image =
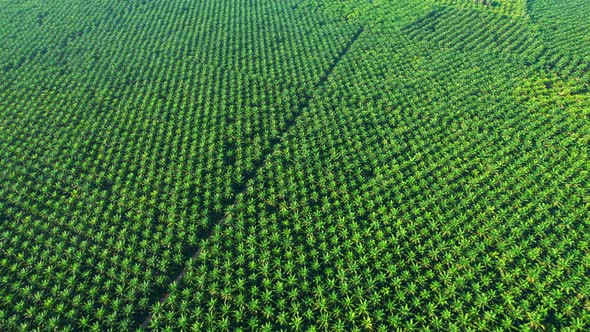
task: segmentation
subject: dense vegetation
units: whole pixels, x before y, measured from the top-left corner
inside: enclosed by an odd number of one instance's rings
[[[583,1],[360,0],[106,1],[60,1],[25,0],[0,3],[0,224],[0,330],[179,330],[407,330],[566,329],[583,331],[590,328],[590,80],[589,6]]]
[[[578,56],[585,59],[586,63],[590,62],[590,35],[588,32],[590,28],[590,21],[587,15],[590,11],[590,2],[582,0],[574,0],[566,1],[550,0],[538,1],[528,1],[530,9],[530,15],[535,25],[541,32],[546,43],[550,46],[555,48],[563,53]]]

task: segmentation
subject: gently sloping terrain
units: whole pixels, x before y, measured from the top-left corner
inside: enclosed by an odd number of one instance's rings
[[[203,1],[181,0],[76,1],[9,0],[0,4],[0,68],[0,246],[0,330],[259,330],[459,330],[526,329],[586,330],[590,325],[590,167],[589,68],[581,47],[548,41],[540,19],[520,15],[521,1],[498,0],[496,5],[470,1],[372,0]]]
[[[515,56],[525,57],[533,62],[541,56],[545,47],[528,20],[520,17],[513,18],[492,13],[473,10],[460,10],[450,7],[439,7],[415,22],[405,27],[403,31],[409,38],[437,46],[465,51],[471,51],[479,53],[486,52],[495,52]]]
[[[539,28],[548,46],[560,52],[565,55],[575,56],[585,59],[586,62],[590,62],[590,35],[588,32],[590,28],[590,2],[583,0],[570,0],[566,1],[552,0],[529,0],[527,4],[529,14],[531,18]]]
[[[526,8],[527,0],[434,0],[435,2],[457,8],[466,8],[495,13],[508,16],[525,16],[527,13]]]
[[[527,17],[511,17],[483,11],[438,6],[427,14],[403,28],[403,33],[414,40],[434,45],[438,47],[454,49],[479,54],[486,52],[492,52],[508,61],[516,61],[518,65],[523,63],[534,68],[540,72],[550,71],[556,73],[564,79],[571,77],[581,78],[586,84],[590,83],[590,62],[574,52],[564,52],[547,44],[537,26]]]
[[[294,117],[359,28],[324,15],[313,3],[294,11],[295,1],[133,1],[101,3],[99,16],[94,7],[70,13],[89,18],[62,22],[61,16],[76,0],[50,5],[57,8],[43,17],[43,28],[19,31],[18,36],[31,49],[46,47],[44,52],[5,64],[0,103],[1,149],[0,199],[1,287],[0,328],[6,330],[35,328],[73,330],[93,328],[123,330],[140,324],[152,303],[157,301],[233,200],[250,173]],[[38,10],[19,10],[20,22],[37,18]],[[36,35],[50,28],[56,42]],[[3,53],[10,53],[19,43],[3,47]],[[43,7],[42,1],[28,1]],[[1,4],[10,10],[12,2]]]
[[[350,48],[356,41],[363,31],[362,26],[353,36],[349,42],[335,60],[334,63],[330,65],[318,83],[315,89],[320,89],[328,80],[334,69],[338,64],[340,60],[344,57]],[[171,282],[171,287],[173,287],[182,280],[187,271],[187,268],[193,260],[198,259],[201,253],[206,248],[200,247],[187,261],[187,267],[181,270],[175,279]],[[310,94],[300,105],[299,113],[294,116],[285,129],[285,132],[288,132],[292,126],[296,124],[299,118],[307,108],[310,100],[312,96]],[[260,168],[264,168],[267,158],[261,159],[253,169],[250,175],[245,179],[248,183],[252,181],[254,177]],[[215,229],[211,228],[208,234],[206,235],[207,239],[214,235],[214,232],[223,227],[226,222],[228,222],[228,215],[226,214],[220,221],[214,225]],[[233,209],[239,202],[246,189],[246,181],[239,186],[241,189],[234,203],[226,209],[230,210]],[[144,328],[148,326],[152,317],[152,313],[150,312],[140,327]],[[159,302],[161,303],[166,300],[170,293],[165,293]],[[269,154],[274,151],[275,146],[274,145],[270,147]],[[275,144],[279,144],[280,140],[275,140]]]
[[[196,330],[381,330],[449,329],[454,330],[577,328],[590,325],[590,255],[588,251],[590,122],[572,109],[525,96],[532,80],[544,82],[549,75],[527,65],[508,62],[493,52],[467,52],[403,38],[401,29],[379,30],[370,25],[335,69],[330,79],[247,187],[245,195],[227,212],[227,222],[219,226],[179,283],[173,284],[169,298],[154,307],[150,327],[156,330],[180,328]]]

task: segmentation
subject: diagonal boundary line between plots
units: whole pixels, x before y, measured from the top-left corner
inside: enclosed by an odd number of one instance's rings
[[[256,162],[251,170],[246,173],[236,191],[238,193],[232,203],[224,210],[230,211],[235,207],[241,198],[246,192],[246,183],[251,179],[256,178],[259,172],[267,163],[268,159],[274,152],[282,139],[278,138],[271,141],[270,145],[258,162]],[[351,47],[358,39],[364,30],[362,25],[354,34],[349,41],[324,72],[317,83],[311,91],[315,91],[325,85],[331,75],[338,64],[349,51]],[[284,137],[295,125],[306,109],[308,109],[310,100],[313,98],[314,94],[310,93],[304,96],[300,107],[286,123],[285,127],[280,137]],[[185,262],[184,267],[166,289],[170,289],[172,285],[180,282],[186,273],[191,263],[199,257],[201,253],[201,248],[198,248],[194,254]],[[211,238],[220,227],[228,221],[228,214],[224,215],[218,222],[214,223],[204,237],[205,240]],[[150,310],[145,319],[139,327],[139,331],[147,328],[153,316],[152,310]],[[162,304],[169,296],[169,292],[165,292],[159,299],[158,304]]]

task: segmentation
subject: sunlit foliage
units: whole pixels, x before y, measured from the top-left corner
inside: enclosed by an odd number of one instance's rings
[[[0,330],[229,330],[275,331],[280,330],[390,331],[401,330],[589,330],[590,324],[590,82],[585,1],[571,0],[580,13],[566,9],[568,1],[538,0],[529,1],[389,0],[76,1],[11,0],[0,3],[0,278]]]

